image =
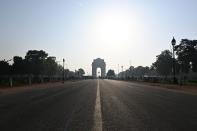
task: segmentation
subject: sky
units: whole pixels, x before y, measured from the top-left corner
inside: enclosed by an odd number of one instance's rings
[[[171,50],[171,39],[174,36],[178,44],[182,38],[197,39],[197,1],[195,0],[112,0],[0,0],[0,60],[6,59],[10,59],[14,56],[20,56],[24,57],[28,50],[44,50],[51,56],[56,56],[58,62],[62,64],[61,60],[65,57],[66,67],[72,70],[83,68],[87,74],[91,75],[91,64],[93,59],[100,58],[104,59],[106,63],[107,69],[114,69],[117,74],[118,67],[123,66],[126,70],[130,65],[137,66],[150,66],[156,59],[156,55],[160,54],[161,51],[167,49]]]

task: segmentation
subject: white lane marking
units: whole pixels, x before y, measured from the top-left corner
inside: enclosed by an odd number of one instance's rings
[[[94,122],[93,131],[102,131],[102,121],[101,106],[100,97],[100,93],[99,78],[97,81],[97,92],[96,96],[97,94],[96,99],[95,105],[94,116]]]

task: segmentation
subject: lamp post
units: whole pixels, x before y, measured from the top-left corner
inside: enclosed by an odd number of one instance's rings
[[[175,74],[176,76],[175,71],[175,60],[174,47],[176,45],[176,41],[174,37],[173,38],[171,42],[173,50],[173,55],[172,53],[173,57],[173,83],[176,84],[176,79]]]
[[[64,65],[65,59],[63,57],[63,82],[64,84],[65,75],[64,72],[65,74],[64,69]]]

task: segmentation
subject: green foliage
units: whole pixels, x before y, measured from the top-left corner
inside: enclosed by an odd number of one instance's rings
[[[35,62],[39,60],[44,60],[48,55],[45,51],[41,50],[40,51],[36,50],[29,50],[26,54],[25,59],[27,59],[29,61],[35,61]]]
[[[23,59],[22,57],[18,56],[14,56],[13,59],[13,65],[11,66],[5,61],[0,61],[0,75],[11,75],[9,74],[16,75],[33,75],[37,76],[41,75],[50,76],[56,76],[54,75],[62,76],[63,67],[62,66],[57,64],[56,59],[55,57],[48,57],[48,55],[45,51],[41,50],[40,51],[36,50],[29,50],[26,54],[25,58]]]
[[[27,66],[28,68],[28,64],[27,60],[23,59],[23,58],[18,56],[14,56],[13,59],[14,62],[12,66],[12,70],[13,72],[11,73],[16,74],[26,74],[26,72],[28,72]]]
[[[132,76],[138,77],[142,77],[147,73],[149,72],[149,67],[137,66],[139,67],[133,68],[131,66],[129,71],[131,75],[132,73]]]
[[[40,51],[34,50],[29,50],[26,55],[25,58],[28,62],[28,67],[27,65],[29,72],[30,73],[35,75],[44,74],[44,70],[45,66],[44,63],[48,55],[45,51],[41,50]]]
[[[84,69],[80,68],[81,69],[77,69],[79,70],[77,71],[79,75],[79,76],[83,76],[85,73]]]
[[[58,70],[58,68],[57,70],[58,66],[56,62],[55,63],[56,58],[54,57],[47,57],[45,61],[44,60],[44,65],[45,69],[44,67],[44,73],[49,76],[52,76],[56,74]]]
[[[11,67],[8,62],[4,61],[0,61],[0,75],[9,75],[11,71]]]
[[[114,70],[110,69],[109,69],[107,73],[107,77],[111,77],[109,78],[114,77],[115,77],[115,73]]]
[[[175,46],[175,50],[178,57],[178,63],[182,64],[181,65],[182,71],[186,73],[189,71],[190,67],[190,62],[192,62],[192,70],[195,72],[197,72],[197,40],[194,40],[182,39],[179,45]]]
[[[160,75],[165,76],[169,76],[167,75],[171,74],[172,70],[172,65],[173,61],[172,54],[169,50],[165,50],[161,52],[162,53],[158,55],[157,58],[156,62],[152,64],[152,68],[156,70]]]

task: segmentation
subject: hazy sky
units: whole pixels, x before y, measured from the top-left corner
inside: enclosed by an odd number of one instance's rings
[[[58,61],[62,60],[62,58],[66,58],[67,67],[72,70],[77,69],[81,67],[85,69],[86,73],[91,74],[91,64],[94,59],[99,57],[105,59],[107,65],[107,69],[111,68],[117,71],[119,65],[123,65],[125,70],[131,64],[135,66],[141,65],[146,66],[150,66],[155,61],[156,57],[162,50],[171,48],[170,41],[174,35],[178,42],[183,38],[193,39],[197,39],[197,0],[0,0],[0,59],[9,59],[16,55],[24,56],[28,49],[44,50],[52,56],[56,56]]]

